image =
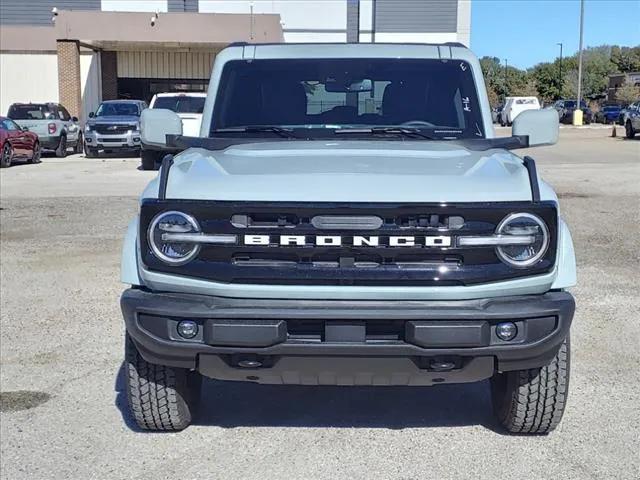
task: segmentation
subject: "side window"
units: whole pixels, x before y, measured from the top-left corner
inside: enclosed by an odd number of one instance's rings
[[[71,117],[67,110],[61,105],[59,105],[58,108],[58,115],[61,120],[65,121],[69,121]]]
[[[9,131],[16,131],[20,129],[20,128],[16,123],[9,119],[6,119],[2,121],[2,129]]]

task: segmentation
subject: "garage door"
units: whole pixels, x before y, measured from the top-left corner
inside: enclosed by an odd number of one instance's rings
[[[117,56],[117,70],[119,78],[198,79],[209,79],[212,66],[217,51],[174,52],[170,51],[118,51]]]

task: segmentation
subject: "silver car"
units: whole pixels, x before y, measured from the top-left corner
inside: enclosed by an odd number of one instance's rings
[[[140,127],[139,118],[143,109],[147,108],[147,104],[140,100],[112,100],[102,102],[95,113],[91,112],[84,131],[85,141],[85,153],[87,157],[96,157],[101,149],[107,152],[116,151],[140,151]]]

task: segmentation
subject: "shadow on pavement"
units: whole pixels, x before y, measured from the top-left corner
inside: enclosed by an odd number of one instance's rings
[[[454,385],[442,385],[431,387],[375,387],[293,386],[263,385],[240,382],[226,382],[204,379],[200,407],[193,424],[215,426],[226,428],[248,427],[365,428],[383,428],[392,429],[481,425],[497,433],[502,433],[493,418],[488,382]],[[115,388],[117,394],[115,402],[127,426],[133,431],[142,432],[129,412],[126,397],[123,365],[117,373]]]

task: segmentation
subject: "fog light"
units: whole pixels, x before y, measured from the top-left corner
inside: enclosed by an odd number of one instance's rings
[[[517,326],[512,322],[505,322],[499,323],[496,327],[496,334],[501,340],[505,341],[509,341],[516,337],[517,333]]]
[[[246,359],[248,360],[242,360],[238,362],[238,366],[244,368],[258,368],[262,366],[262,363],[256,360],[250,360]]]
[[[91,138],[87,138],[85,139],[87,143],[92,143],[92,139]]]
[[[140,142],[140,138],[139,137],[135,137],[133,138],[134,142]]]
[[[192,339],[197,335],[198,331],[198,326],[196,322],[189,320],[180,321],[177,327],[177,330],[180,336],[186,339]]]

